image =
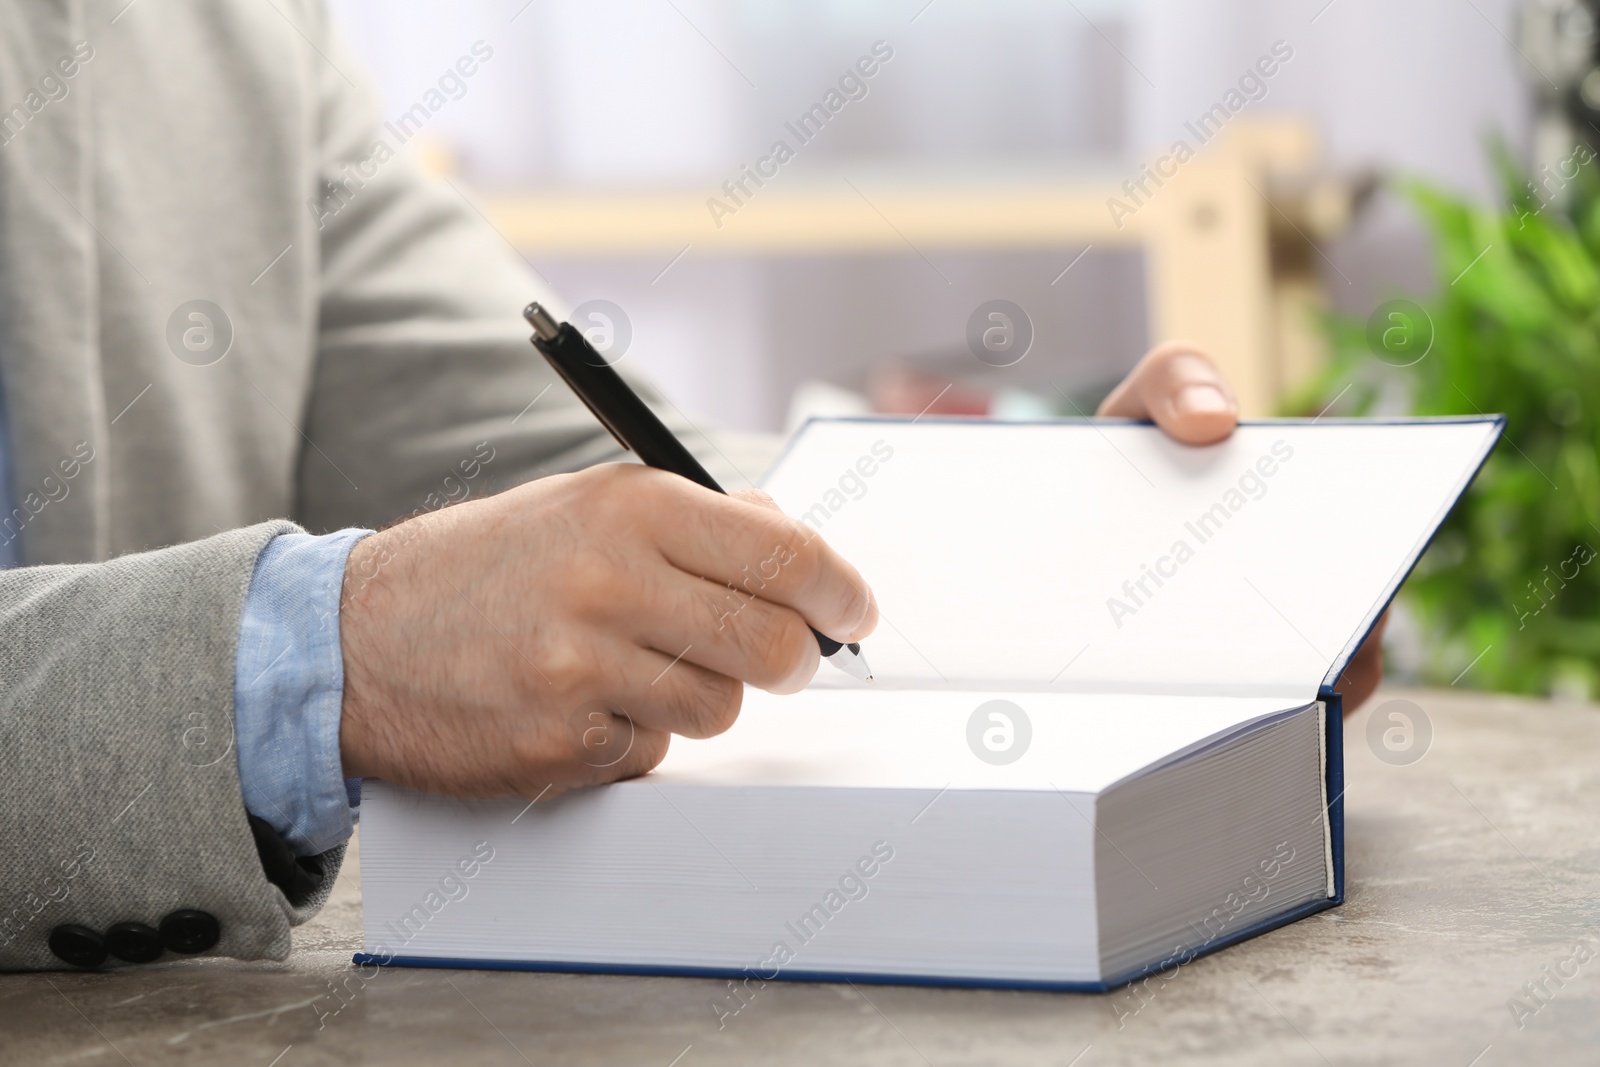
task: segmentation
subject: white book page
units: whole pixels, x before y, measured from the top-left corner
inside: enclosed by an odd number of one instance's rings
[[[812,688],[798,695],[778,697],[747,687],[741,717],[727,733],[700,742],[674,738],[665,762],[645,780],[661,785],[782,786],[924,790],[1000,790],[1093,793],[1221,733],[1291,709],[1274,698],[1181,697],[1128,694],[1002,693]],[[990,764],[977,751],[1021,754],[1011,762]],[[997,699],[1011,705],[977,714],[981,727],[974,738],[971,724],[976,712]]]
[[[945,420],[822,420],[804,427],[765,484],[781,507],[819,530],[872,583],[884,621],[864,647],[881,687],[1260,695],[1307,702],[1344,662],[1493,445],[1499,424],[1487,419],[1404,422],[1282,420],[1243,425],[1224,443],[1199,449],[1176,444],[1152,426],[1106,420],[1016,424]],[[848,684],[841,673],[822,667],[820,685]]]

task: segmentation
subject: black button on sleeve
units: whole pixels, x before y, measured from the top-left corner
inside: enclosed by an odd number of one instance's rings
[[[63,924],[55,927],[49,935],[48,945],[53,954],[64,962],[78,967],[93,968],[103,963],[107,955],[105,939],[95,930],[76,924]]]
[[[302,907],[322,885],[325,877],[325,865],[321,856],[300,857],[295,855],[288,845],[270,824],[256,816],[247,814],[248,822],[251,829],[266,878],[283,892],[292,906]]]
[[[115,924],[107,932],[105,938],[105,948],[113,956],[126,962],[140,964],[152,962],[163,954],[163,942],[157,930],[143,923],[129,921]]]
[[[171,951],[188,954],[203,952],[215,945],[220,937],[220,925],[218,920],[207,912],[191,909],[183,909],[171,913],[161,920],[159,931],[159,937],[162,944]]]

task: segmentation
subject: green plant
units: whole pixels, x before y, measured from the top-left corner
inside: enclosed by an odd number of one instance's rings
[[[1504,412],[1508,420],[1504,438],[1403,591],[1428,636],[1425,681],[1476,686],[1532,694],[1595,694],[1600,675],[1600,513],[1600,179],[1594,151],[1581,146],[1562,168],[1564,206],[1550,174],[1537,190],[1500,150],[1496,158],[1508,195],[1503,210],[1477,205],[1419,181],[1400,182],[1400,190],[1418,210],[1435,243],[1438,294],[1418,304],[1386,303],[1370,321],[1333,318],[1328,324],[1335,356],[1316,389],[1324,403],[1349,386],[1342,408],[1363,413],[1396,396],[1417,416]]]

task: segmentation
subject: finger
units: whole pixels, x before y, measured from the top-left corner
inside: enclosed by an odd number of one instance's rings
[[[870,590],[860,574],[811,529],[771,508],[709,491],[679,478],[651,484],[662,519],[656,526],[657,544],[666,560],[689,575],[732,586],[740,593],[793,608],[812,626],[838,641],[856,641],[870,633],[877,623],[877,609]]]
[[[574,731],[573,744],[564,763],[562,779],[542,797],[548,799],[571,788],[622,780],[642,775],[660,764],[668,750],[671,732],[646,726],[630,715],[611,712],[601,713],[591,710],[572,724]],[[525,788],[522,792],[532,800],[539,795],[539,786],[530,794]]]
[[[1214,443],[1230,436],[1238,421],[1238,403],[1229,385],[1208,356],[1194,346],[1183,342],[1168,342],[1154,347],[1102,403],[1096,414],[1151,419],[1164,431],[1178,441],[1195,445]]]
[[[735,491],[731,496],[781,514],[782,510],[774,499],[763,490],[754,488]],[[864,633],[875,629],[878,614],[875,599],[872,599],[870,624],[863,628]],[[792,690],[762,686],[773,692],[789,692]],[[863,582],[862,588],[871,599],[870,589],[865,587]]]
[[[626,756],[615,764],[600,768],[602,781],[619,781],[641,776],[660,765],[668,753],[671,736],[669,732],[653,730],[634,724],[633,743]]]
[[[1342,705],[1344,714],[1348,715],[1361,706],[1371,697],[1381,683],[1384,669],[1382,639],[1388,620],[1387,610],[1379,619],[1338,680],[1334,689],[1343,696]]]
[[[744,685],[733,678],[713,672],[689,661],[684,654],[667,655],[651,649],[635,648],[613,658],[605,707],[641,728],[696,738],[712,737],[728,729],[737,718],[742,702]],[[586,743],[586,748],[593,751],[602,737],[594,733]]]
[[[525,754],[507,782],[508,790],[533,802],[547,801],[569,790],[646,773],[665,757],[670,733],[648,727],[612,710],[615,705],[610,701],[590,700],[564,713],[526,718],[523,736],[511,741],[513,751]]]
[[[796,610],[670,569],[668,578],[640,592],[627,615],[618,614],[610,623],[631,634],[642,646],[775,693],[797,693],[815,676],[821,653],[811,628]]]

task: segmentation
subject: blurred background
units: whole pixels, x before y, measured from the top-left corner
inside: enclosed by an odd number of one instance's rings
[[[1019,417],[1088,412],[1154,340],[1183,336],[1204,345],[1225,367],[1248,415],[1508,413],[1508,438],[1413,580],[1390,639],[1391,669],[1399,678],[1586,698],[1600,691],[1600,581],[1585,565],[1600,537],[1600,473],[1594,405],[1600,401],[1600,229],[1592,139],[1600,140],[1595,14],[1580,0],[757,0],[461,0],[448,6],[336,0],[333,7],[413,150],[465,192],[567,301],[595,341],[653,376],[688,414],[739,429],[781,430],[811,412],[928,411]],[[440,82],[467,53],[482,60],[473,77]]]

